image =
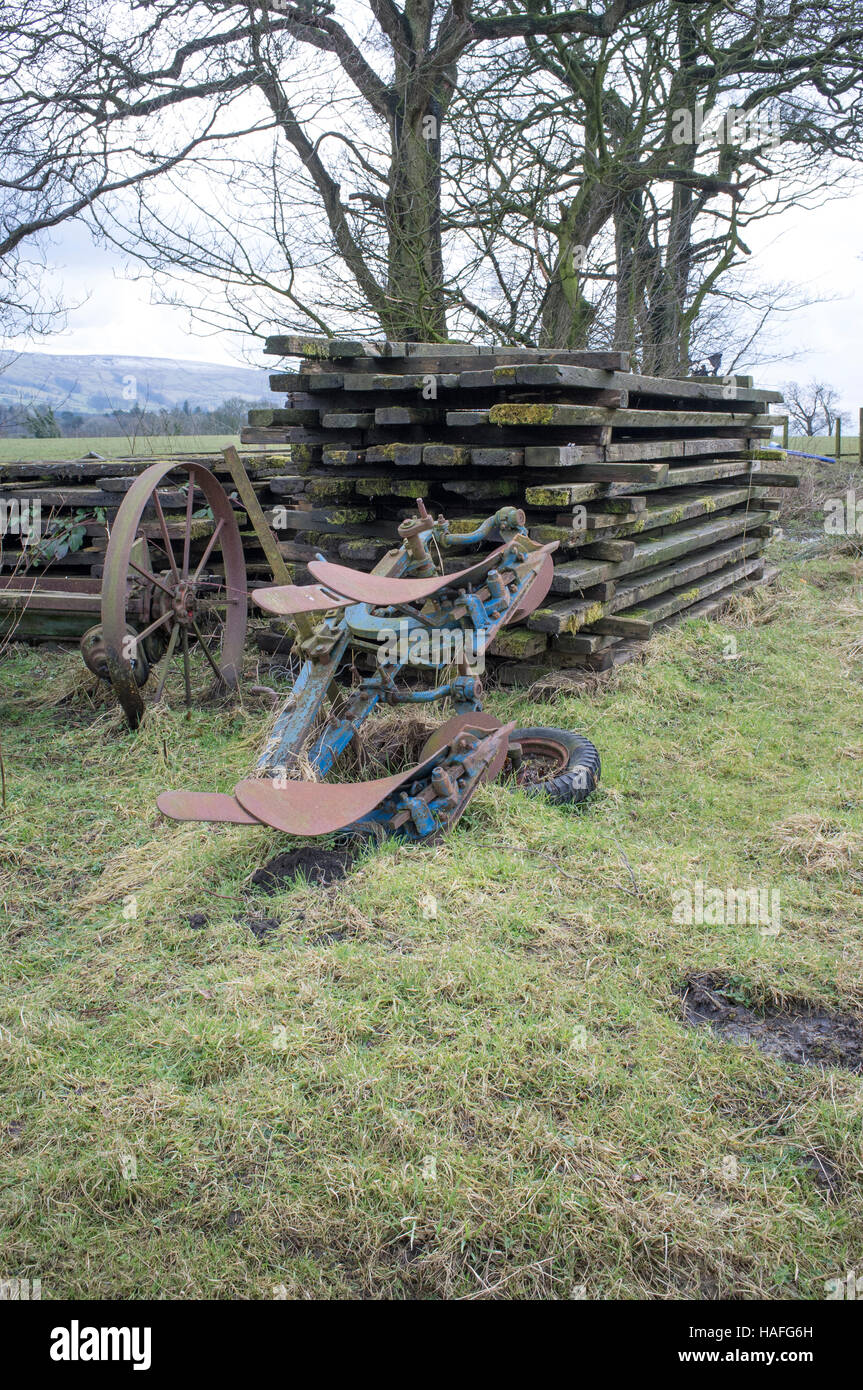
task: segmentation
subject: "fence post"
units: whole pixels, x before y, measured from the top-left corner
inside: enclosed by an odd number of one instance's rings
[[[858,463],[863,468],[863,407],[860,407],[858,415]]]
[[[783,423],[783,443],[782,447],[787,450],[789,443],[789,421],[787,416],[786,416]],[[863,419],[863,409],[861,409],[861,419]]]
[[[837,461],[841,461],[841,436],[842,432],[841,423],[841,419],[837,416],[835,423],[835,457]]]

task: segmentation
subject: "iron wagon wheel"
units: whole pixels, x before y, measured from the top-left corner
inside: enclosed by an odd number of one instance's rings
[[[131,728],[138,727],[145,708],[143,688],[151,674],[156,674],[155,703],[161,698],[173,657],[182,656],[187,709],[192,704],[189,646],[196,638],[221,688],[236,688],[240,678],[248,608],[245,564],[241,536],[230,501],[215,475],[203,465],[169,462],[152,465],[136,478],[117,512],[105,556],[101,602],[102,637],[105,669]],[[168,524],[157,490],[168,475],[183,471],[189,475],[184,521]],[[195,537],[201,520],[194,517],[196,488],[202,494],[212,514],[212,529],[207,537]]]

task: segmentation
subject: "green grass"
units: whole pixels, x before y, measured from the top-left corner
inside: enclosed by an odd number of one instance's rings
[[[808,454],[825,456],[833,459],[835,455],[835,436],[799,436],[789,438],[788,448]],[[847,436],[843,433],[841,441],[841,458],[849,463],[857,462],[859,458],[859,440],[857,436]]]
[[[0,463],[78,459],[90,451],[111,459],[135,456],[164,455],[187,452],[215,452],[240,441],[237,435],[189,435],[177,436],[163,435],[130,439],[125,436],[48,439],[24,439],[14,438],[0,439]]]
[[[339,884],[260,896],[249,875],[283,842],[274,832],[166,824],[154,810],[157,791],[172,785],[227,790],[247,770],[267,721],[259,706],[157,713],[131,736],[107,705],[84,694],[76,657],[13,649],[0,666],[6,793],[0,895],[5,911],[0,997],[2,1275],[41,1277],[44,1298],[500,1297],[683,1298],[823,1298],[825,1281],[861,1266],[863,1089],[859,1075],[785,1064],[682,1025],[678,989],[692,971],[717,971],[755,1004],[805,999],[859,1015],[863,1009],[863,591],[859,561],[838,555],[812,566],[790,565],[779,597],[744,600],[723,624],[691,623],[655,640],[649,661],[593,695],[540,705],[494,693],[487,705],[500,715],[585,729],[603,753],[602,788],[581,814],[538,803],[499,785],[481,790],[449,840],[429,849],[384,845]],[[780,889],[783,927],[773,938],[750,926],[678,925],[672,910],[674,891],[699,879],[709,885]],[[277,917],[280,929],[259,942],[239,917]],[[814,1181],[815,1155],[836,1168],[835,1196]],[[208,915],[204,930],[188,925],[195,910]]]

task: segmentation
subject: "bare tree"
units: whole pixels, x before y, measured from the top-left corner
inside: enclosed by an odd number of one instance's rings
[[[832,434],[837,419],[845,423],[849,417],[838,409],[840,396],[835,389],[826,383],[813,380],[806,384],[801,384],[795,381],[786,382],[783,387],[785,406],[792,421],[807,438],[823,433]]]
[[[264,101],[275,138],[251,157],[233,158],[225,148],[208,163],[210,178],[221,178],[245,224],[240,237],[236,215],[188,211],[195,197],[184,177],[161,202],[140,189],[134,220],[120,203],[98,216],[104,233],[121,245],[133,235],[136,253],[161,272],[214,275],[224,284],[231,313],[238,309],[247,327],[279,298],[300,326],[377,325],[392,337],[436,340],[447,336],[447,307],[458,272],[457,255],[446,265],[442,187],[446,123],[462,59],[487,45],[537,34],[568,34],[575,43],[614,32],[623,17],[643,7],[649,0],[609,0],[604,9],[538,9],[536,5],[479,8],[465,0],[360,0],[338,20],[330,0],[275,0],[269,9],[248,3],[248,44],[226,39],[221,49],[222,73],[248,75],[248,90]],[[220,92],[219,81],[189,63],[172,89],[170,72],[151,73],[130,92],[125,110],[142,117],[184,100],[190,82],[200,100]],[[165,35],[176,25],[202,22],[201,14],[240,9],[238,4],[184,0],[151,0],[148,9]]]
[[[42,334],[62,328],[64,305],[46,286],[52,233],[66,221],[86,216],[99,202],[160,179],[210,143],[253,129],[256,122],[240,121],[230,130],[221,117],[232,94],[249,87],[249,70],[226,74],[212,55],[226,43],[248,39],[248,14],[228,27],[197,25],[198,33],[166,34],[141,4],[128,13],[125,29],[117,39],[118,11],[106,0],[0,0],[0,334],[7,338]],[[193,56],[202,63],[208,54],[212,71],[206,107],[201,106],[193,89],[186,88],[184,119],[174,123],[144,119],[130,108],[129,97],[144,86],[167,97],[172,72],[181,82],[184,66]]]
[[[460,162],[455,213],[476,248],[475,267],[493,267],[485,283],[494,286],[494,268],[505,265],[510,292],[500,283],[492,316],[502,330],[575,347],[597,339],[634,350],[647,370],[681,371],[704,345],[696,340],[723,298],[748,258],[747,227],[792,205],[810,207],[839,192],[863,152],[863,63],[863,6],[856,0],[786,6],[748,0],[680,5],[659,2],[624,17],[612,34],[573,45],[556,35],[525,38],[521,56],[516,45],[488,57],[480,74],[468,73],[451,113],[459,135]],[[539,304],[530,285],[544,284]]]

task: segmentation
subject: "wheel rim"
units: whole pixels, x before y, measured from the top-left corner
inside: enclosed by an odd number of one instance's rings
[[[130,623],[145,651],[147,642],[162,646],[163,655],[158,663],[157,699],[162,695],[170,664],[178,648],[183,656],[187,708],[191,703],[189,639],[196,637],[222,686],[233,689],[239,683],[247,617],[247,587],[242,542],[234,513],[226,494],[213,473],[202,465],[169,462],[150,466],[132,484],[117,514],[106,551],[102,592],[102,626],[108,675],[131,728],[138,727],[145,708],[143,693],[134,676],[127,631]],[[169,473],[183,469],[190,477],[184,523],[179,536],[172,537],[156,490]],[[213,514],[213,528],[200,555],[193,559],[194,488],[202,492]],[[215,660],[201,628],[220,609],[224,610],[220,659]],[[138,534],[144,513],[152,500],[156,516],[156,535],[148,540]],[[218,546],[225,572],[220,582],[210,579],[207,568]]]
[[[570,753],[563,745],[550,738],[534,739],[525,738],[517,740],[522,752],[522,761],[515,774],[515,779],[518,786],[526,786],[535,785],[555,777],[565,771],[569,764]]]

